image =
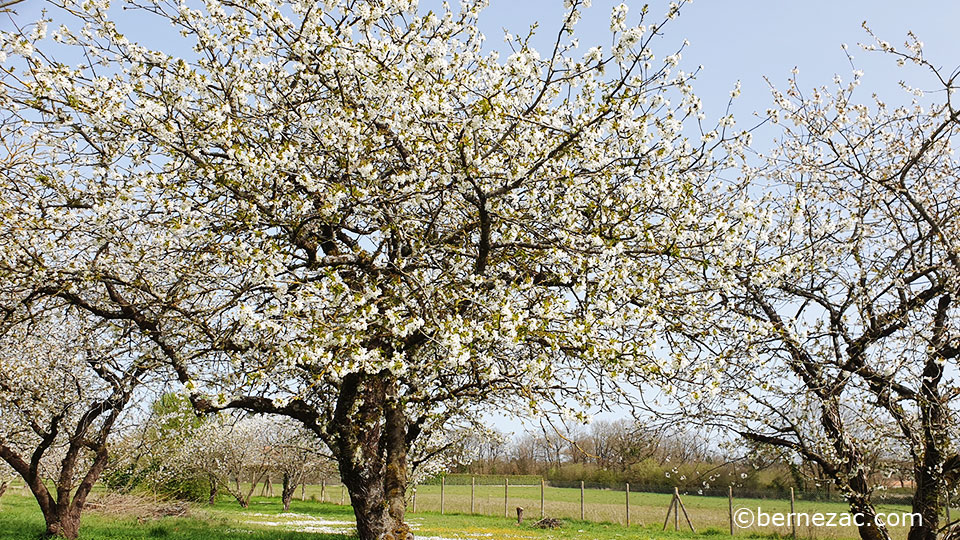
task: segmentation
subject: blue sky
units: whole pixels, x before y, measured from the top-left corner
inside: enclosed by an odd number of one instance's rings
[[[817,0],[790,1],[772,0],[699,0],[684,6],[680,16],[666,28],[661,50],[666,51],[687,39],[691,43],[685,50],[680,68],[690,71],[703,64],[696,87],[710,116],[721,113],[726,105],[728,93],[738,79],[742,84],[742,93],[735,110],[741,117],[766,108],[770,100],[765,76],[781,87],[793,68],[798,67],[801,89],[830,83],[836,73],[848,80],[851,68],[840,44],[848,44],[857,67],[865,72],[864,90],[869,92],[896,93],[899,79],[909,76],[880,54],[860,51],[855,44],[871,40],[861,26],[865,20],[878,36],[896,45],[903,43],[910,29],[926,44],[925,55],[949,72],[960,65],[960,40],[955,26],[960,19],[960,2],[920,0],[911,1]],[[501,43],[503,26],[516,34],[539,19],[542,38],[554,35],[563,12],[561,0],[491,0],[481,24],[491,46]],[[581,50],[596,44],[609,44],[609,12],[620,0],[594,0],[577,29]],[[667,9],[668,1],[649,1],[652,21]],[[635,19],[644,2],[625,0]]]

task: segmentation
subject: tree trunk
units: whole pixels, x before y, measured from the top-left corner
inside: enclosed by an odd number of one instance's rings
[[[396,380],[388,371],[375,374],[349,374],[344,379],[331,428],[336,442],[335,452],[342,480],[348,491],[357,521],[357,532],[360,540],[411,540],[413,536],[404,520],[407,471],[408,425],[398,393]]]
[[[924,426],[922,454],[914,468],[915,490],[912,502],[912,512],[920,515],[920,519],[913,522],[907,536],[907,540],[937,540],[940,516],[941,505],[945,489],[945,481],[942,473],[943,459],[942,445],[938,444],[937,437],[927,429],[930,424],[931,416],[935,416],[938,424],[941,418],[940,411],[933,413],[928,410],[921,412],[921,421]],[[939,408],[931,405],[923,408],[928,409]]]
[[[209,491],[209,505],[214,505],[218,494],[219,489],[219,485],[216,478],[212,475],[209,475],[210,490]]]
[[[942,354],[947,341],[947,332],[945,322],[952,298],[946,294],[939,301],[937,315],[935,319],[933,342],[936,348],[928,356],[921,379],[920,396],[918,403],[920,422],[920,451],[915,453],[914,476],[916,485],[912,505],[913,512],[920,515],[919,522],[912,523],[907,540],[936,540],[939,527],[941,506],[946,495],[947,485],[943,469],[946,457],[943,452],[948,448],[949,440],[944,419],[946,415],[938,386],[943,374],[942,362],[947,360]]]
[[[242,507],[247,508],[252,497],[255,491],[257,485],[263,477],[263,475],[258,476],[254,473],[251,473],[251,485],[248,491],[244,494],[240,493],[242,500],[238,498]],[[238,482],[238,491],[240,486]]]
[[[249,496],[245,497],[242,489],[241,478],[239,472],[235,477],[235,483],[234,481],[235,488],[231,494],[242,508],[249,508]],[[227,491],[230,491],[229,486]],[[251,488],[251,494],[253,489]]]
[[[405,497],[391,496],[385,485],[385,479],[376,474],[371,474],[370,468],[359,469],[355,468],[348,471],[341,465],[340,469],[353,506],[356,519],[359,540],[411,540],[413,536],[408,525],[404,521]]]
[[[76,462],[66,459],[62,462],[62,468],[57,487],[58,497],[55,501],[46,489],[39,490],[38,486],[30,485],[40,505],[46,525],[45,535],[49,537],[60,537],[72,540],[77,538],[79,533],[81,513],[93,485],[100,476],[107,462],[107,454],[106,447],[101,447],[98,451],[92,465],[75,490],[71,499],[70,495],[71,481]],[[40,486],[44,485],[39,481]]]
[[[257,486],[259,482],[259,480],[256,476],[254,472],[251,471],[250,476],[251,481],[251,485],[248,494],[245,498],[248,502],[252,497],[255,492]]]
[[[284,512],[288,511],[298,483],[293,480],[288,472],[284,472],[282,479],[282,491],[281,495],[283,506],[283,510]]]
[[[80,510],[74,505],[63,507],[59,505],[55,505],[50,512],[44,515],[46,526],[46,536],[51,537],[60,537],[72,540],[78,538],[80,523]]]
[[[857,527],[862,540],[890,540],[889,534],[885,526],[878,526],[876,519],[877,512],[874,506],[868,497],[850,496],[848,500],[851,512],[855,516],[859,515],[860,524]]]
[[[836,398],[822,400],[821,424],[830,439],[839,459],[840,467],[830,467],[827,471],[846,498],[852,514],[859,517],[858,531],[862,540],[891,540],[885,524],[879,524],[876,519],[877,512],[870,498],[871,488],[865,472],[862,453],[859,448],[851,444],[845,432],[838,402]]]
[[[940,499],[939,486],[934,478],[935,474],[930,471],[925,467],[918,467],[915,473],[916,481],[916,487],[912,503],[912,511],[920,516],[919,522],[914,522],[908,531],[907,540],[936,540],[939,523]]]
[[[396,384],[392,384],[388,387],[385,406],[385,424],[383,437],[385,444],[386,461],[384,481],[388,512],[395,524],[396,540],[403,540],[413,536],[404,520],[405,516],[407,476],[407,452],[408,448],[407,439],[408,432],[405,412],[397,394]]]

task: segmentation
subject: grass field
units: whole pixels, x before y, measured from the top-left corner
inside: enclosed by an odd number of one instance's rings
[[[535,529],[531,525],[539,516],[539,487],[514,486],[510,488],[509,507],[513,517],[503,518],[503,486],[477,486],[476,511],[495,515],[468,515],[470,486],[447,486],[445,490],[445,515],[439,515],[439,486],[419,486],[417,496],[417,512],[408,516],[419,538],[440,539],[610,540],[619,539],[704,539],[729,538],[727,502],[725,498],[685,496],[684,502],[698,534],[685,530],[660,532],[670,495],[642,493],[631,493],[632,527],[624,527],[624,492],[587,489],[585,499],[586,521],[579,521],[579,495],[579,489],[547,488],[547,516],[564,518],[565,526],[557,531]],[[84,514],[82,533],[83,540],[144,540],[158,538],[174,540],[224,540],[238,538],[257,540],[340,540],[352,536],[353,516],[349,506],[339,506],[340,486],[327,487],[326,494],[327,503],[318,502],[320,487],[309,486],[306,501],[294,500],[290,513],[282,514],[279,498],[255,497],[249,509],[242,509],[233,501],[222,499],[215,506],[196,505],[188,517],[151,519],[140,523],[135,516],[107,516],[89,511]],[[19,540],[36,538],[43,529],[42,519],[35,501],[20,489],[12,489],[0,502],[0,540]],[[798,530],[798,536],[805,538],[857,538],[856,530],[851,527],[807,527]],[[760,508],[765,512],[789,512],[789,501],[735,500],[736,507]],[[739,538],[779,538],[790,535],[787,527],[756,528],[736,531]],[[797,501],[797,512],[845,512],[844,504]],[[522,526],[516,525],[515,506],[524,506],[527,519]],[[905,538],[907,529],[900,527],[891,530],[894,538]],[[882,511],[906,511],[905,507],[883,506]]]
[[[729,537],[729,512],[727,498],[683,495],[682,500],[693,525],[698,531],[709,529],[722,531]],[[606,522],[625,525],[626,511],[625,491],[587,489],[584,493],[584,516],[587,521]],[[630,493],[631,525],[659,530],[662,526],[672,496],[668,494],[644,493]],[[547,487],[545,493],[545,515],[552,517],[580,519],[580,489]],[[540,486],[509,486],[508,512],[515,518],[515,507],[521,506],[529,518],[540,518]],[[504,486],[477,485],[476,489],[475,512],[479,514],[504,516]],[[448,513],[470,513],[470,486],[445,485],[444,510]],[[757,513],[757,508],[766,513],[787,513],[791,510],[789,500],[760,499],[734,499],[734,508],[745,508]],[[810,538],[858,538],[856,527],[818,527],[812,526],[798,528],[798,536]],[[417,487],[417,511],[439,512],[440,507],[440,486],[425,485]],[[846,513],[849,507],[842,502],[796,501],[796,513]],[[754,527],[736,531],[744,535],[755,533],[790,534],[789,527]],[[908,506],[878,504],[878,512],[908,512]],[[891,527],[891,536],[896,539],[906,538],[907,527]],[[680,516],[681,530],[686,527],[684,519]],[[668,528],[674,527],[672,516]]]

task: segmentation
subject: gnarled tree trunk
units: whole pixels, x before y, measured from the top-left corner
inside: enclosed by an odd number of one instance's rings
[[[102,473],[107,463],[108,455],[105,445],[99,449],[90,468],[78,486],[72,497],[70,495],[71,479],[75,470],[77,456],[79,448],[74,453],[72,444],[66,458],[62,462],[62,468],[57,484],[57,498],[55,502],[46,491],[38,495],[37,490],[33,493],[39,498],[45,493],[49,502],[47,505],[41,504],[46,525],[46,534],[50,536],[61,537],[73,540],[78,537],[82,510],[93,486]]]
[[[345,377],[331,428],[336,444],[335,451],[342,480],[349,493],[356,517],[358,535],[361,540],[408,540],[414,537],[404,519],[407,475],[408,425],[400,399],[395,378],[388,373],[382,372],[374,375],[362,374],[350,374]]]
[[[297,486],[298,482],[291,478],[289,472],[284,472],[282,479],[282,490],[281,495],[283,506],[283,511],[289,511],[290,505]]]
[[[53,442],[62,426],[63,416],[54,417],[49,431],[33,454],[29,463],[11,448],[0,442],[0,458],[7,462],[23,479],[37,501],[45,521],[45,536],[50,537],[60,537],[72,540],[79,536],[80,516],[93,486],[100,477],[107,463],[108,457],[106,439],[129,395],[127,394],[118,402],[100,402],[91,407],[82,417],[69,440],[64,457],[60,462],[60,470],[54,484],[55,495],[48,488],[39,472],[40,459]],[[95,452],[90,466],[78,484],[74,484],[81,453],[91,449]],[[90,425],[99,415],[109,411],[91,446],[88,431]]]
[[[877,513],[870,496],[871,490],[865,470],[862,453],[858,447],[850,443],[844,428],[838,400],[835,395],[824,394],[822,397],[821,424],[830,440],[839,459],[839,467],[829,466],[827,470],[839,489],[844,492],[852,514],[858,517],[857,527],[862,540],[891,540],[886,525],[876,519]]]
[[[940,523],[940,513],[946,487],[943,471],[944,456],[942,451],[946,446],[942,432],[942,409],[938,403],[927,403],[922,405],[920,415],[923,441],[921,455],[917,456],[914,468],[915,490],[912,502],[912,512],[920,515],[919,520],[912,521],[907,540],[937,540]]]
[[[945,499],[947,484],[944,468],[946,457],[945,452],[949,445],[949,437],[945,424],[946,413],[942,396],[939,391],[939,384],[943,375],[943,364],[960,353],[950,345],[950,334],[947,322],[953,296],[949,295],[940,296],[934,321],[931,351],[927,356],[922,375],[917,403],[920,423],[918,433],[912,439],[918,441],[919,451],[914,450],[914,476],[916,485],[912,505],[913,512],[920,515],[919,521],[912,521],[907,540],[936,540],[940,523],[940,512]]]

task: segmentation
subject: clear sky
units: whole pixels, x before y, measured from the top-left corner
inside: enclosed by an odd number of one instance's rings
[[[960,2],[948,0],[915,0],[910,2],[883,0],[697,0],[684,6],[679,17],[664,29],[663,52],[689,39],[680,67],[688,72],[703,66],[695,86],[709,114],[719,114],[725,108],[729,92],[737,80],[742,81],[742,93],[735,110],[740,116],[764,110],[770,102],[765,76],[781,87],[793,68],[798,67],[801,89],[830,83],[836,73],[848,80],[852,69],[840,45],[848,44],[857,67],[865,72],[864,90],[895,93],[897,83],[905,74],[881,54],[861,52],[855,44],[871,40],[861,26],[865,20],[879,37],[896,45],[902,44],[911,29],[925,43],[925,55],[949,72],[960,66]],[[491,46],[497,46],[502,40],[503,28],[518,33],[537,20],[544,38],[555,35],[563,12],[561,0],[491,0],[481,24]],[[577,29],[581,49],[609,44],[609,10],[621,0],[594,0]],[[652,22],[667,10],[668,1],[654,0],[649,2]],[[635,20],[644,2],[626,0]]]

